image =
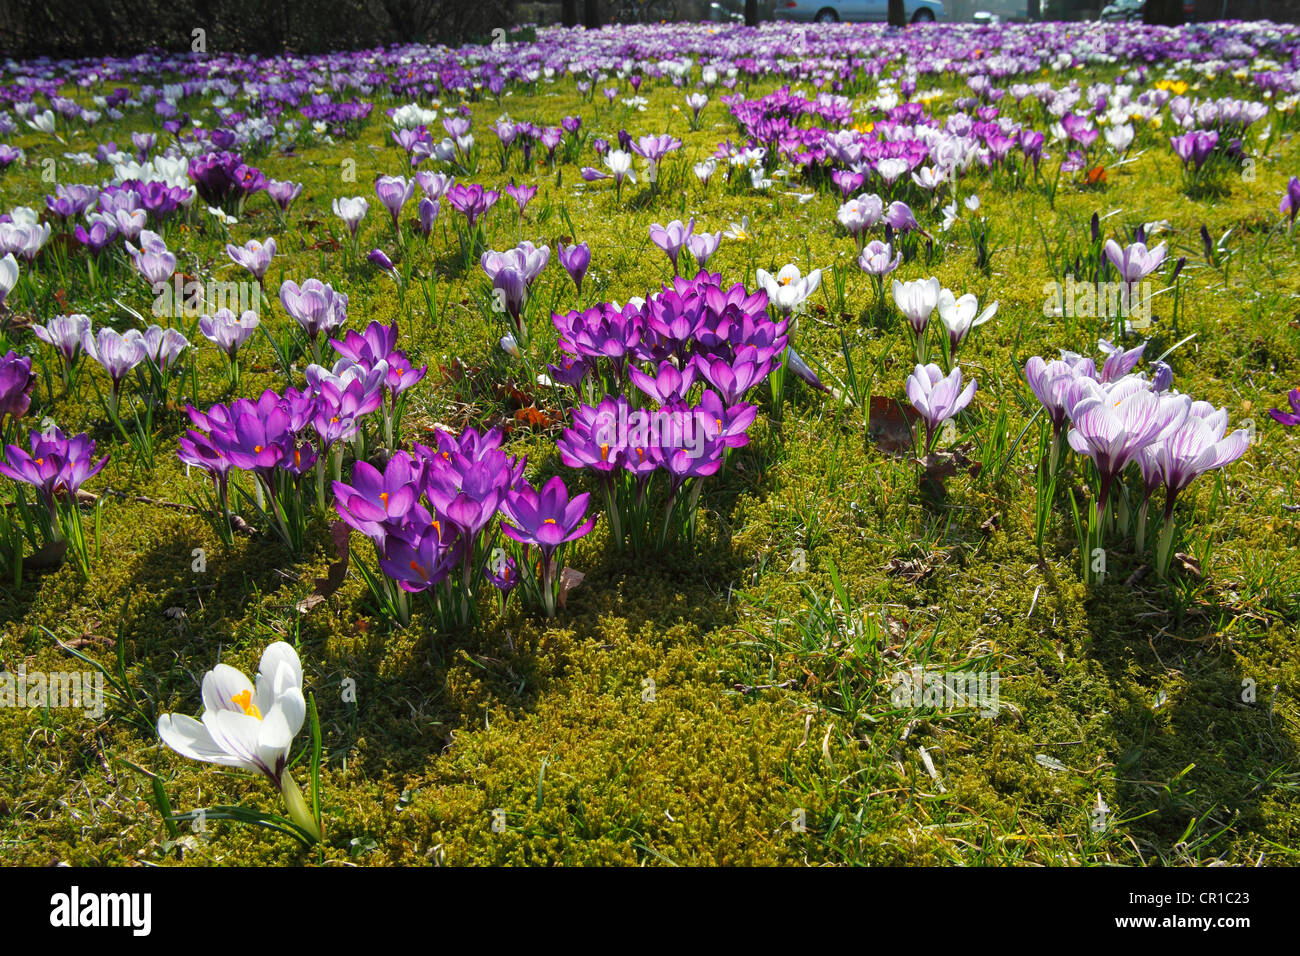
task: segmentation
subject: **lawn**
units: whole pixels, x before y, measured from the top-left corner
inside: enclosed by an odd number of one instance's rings
[[[1300,381],[1300,277],[1293,217],[1300,200],[1300,28],[1257,23],[1178,29],[1076,24],[908,27],[685,24],[511,33],[484,47],[426,47],[252,59],[215,51],[76,62],[7,62],[0,77],[0,242],[19,249],[0,320],[4,402],[30,359],[30,406],[0,403],[9,470],[29,459],[29,432],[89,436],[104,468],[43,504],[35,482],[0,477],[0,663],[15,688],[36,675],[103,675],[103,710],[0,690],[0,862],[37,865],[898,864],[1300,864],[1298,437],[1281,410]],[[189,759],[159,741],[160,717],[203,713],[200,681],[220,662],[250,675],[273,643],[287,642],[302,665],[297,722],[270,774]],[[603,442],[580,433],[583,411],[621,394],[633,407],[698,408],[708,392],[726,407],[706,415],[704,460],[670,448],[651,472],[635,471],[636,441]],[[177,329],[189,345],[177,358],[139,359],[114,384],[104,362],[82,354],[66,379],[59,353],[32,330],[71,313],[102,329]],[[1180,489],[1167,525],[1168,486],[1147,495],[1138,444],[1166,466],[1214,426],[1210,406],[1227,414],[1211,437],[1231,460]],[[223,428],[209,410],[272,391],[263,405],[243,405],[226,515],[193,442]],[[355,464],[418,463],[420,477],[397,475],[378,508],[424,489],[423,531],[379,525]],[[231,359],[199,326],[223,291],[243,292],[261,324]],[[544,484],[556,476],[586,501],[554,563]],[[133,180],[148,232],[126,244],[118,226],[96,247],[87,211],[129,208]],[[1035,355],[1070,393],[1058,437],[1025,372]],[[923,349],[937,379],[959,368],[969,404],[910,379]],[[270,239],[276,244],[261,286],[226,250]],[[372,322],[398,334],[343,368],[331,337],[355,351]],[[259,429],[296,414],[311,405],[265,467]],[[281,285],[327,282],[347,303],[305,305]],[[38,217],[51,234],[26,258],[18,231]],[[274,780],[294,779],[308,806],[287,809]],[[1119,287],[1139,293],[1119,314],[1096,304]],[[369,202],[354,237],[345,219],[352,196]],[[471,224],[476,185],[500,197]],[[267,182],[302,184],[284,211]],[[272,723],[245,696],[239,726]],[[578,287],[572,248],[584,242],[591,259]],[[513,472],[480,483],[481,461]],[[322,314],[343,324],[309,338]]]

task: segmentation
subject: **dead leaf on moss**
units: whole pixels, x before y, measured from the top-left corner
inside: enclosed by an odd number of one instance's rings
[[[296,608],[299,613],[305,614],[323,602],[341,586],[346,576],[349,561],[350,547],[349,542],[350,528],[341,521],[333,521],[330,527],[330,532],[338,559],[330,565],[325,577],[315,579],[313,592],[297,603]]]

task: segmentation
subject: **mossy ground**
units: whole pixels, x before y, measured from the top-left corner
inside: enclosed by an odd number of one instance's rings
[[[779,423],[761,414],[752,442],[706,493],[697,548],[643,561],[614,553],[600,527],[571,556],[587,578],[554,622],[513,610],[463,634],[431,633],[422,617],[404,631],[377,617],[357,576],[307,615],[294,609],[334,556],[322,523],[304,558],[291,561],[270,537],[241,538],[228,550],[194,513],[106,496],[99,512],[91,579],[67,566],[0,591],[0,661],[8,670],[78,670],[56,636],[114,669],[119,649],[136,703],[113,699],[101,720],[57,708],[0,710],[0,861],[31,864],[558,863],[1298,863],[1300,839],[1296,627],[1300,589],[1294,437],[1264,414],[1299,382],[1296,243],[1270,223],[1300,151],[1287,133],[1225,197],[1188,199],[1162,130],[1142,129],[1132,162],[1092,189],[1063,180],[1052,207],[1044,185],[971,181],[992,229],[992,273],[978,274],[964,230],[941,235],[935,264],[905,264],[903,278],[936,274],[947,287],[1001,303],[962,353],[963,369],[981,383],[962,438],[983,440],[1002,409],[1014,439],[1034,409],[1016,367],[1063,346],[1092,354],[1096,327],[1043,314],[1049,251],[1099,211],[1110,234],[1167,218],[1174,255],[1189,256],[1180,336],[1196,335],[1170,356],[1178,387],[1258,423],[1258,442],[1224,476],[1201,480],[1182,504],[1187,551],[1203,557],[1204,579],[1126,581],[1144,559],[1113,548],[1106,583],[1085,588],[1063,487],[1042,554],[1034,545],[1033,433],[1005,461],[949,479],[943,497],[918,492],[916,467],[866,441],[860,413],[795,386]],[[824,188],[803,204],[779,183],[769,194],[697,185],[688,168],[736,130],[715,96],[690,133],[673,86],[646,84],[647,111],[585,102],[567,82],[472,105],[481,183],[535,182],[541,190],[519,226],[508,196],[489,217],[489,247],[574,238],[593,248],[585,303],[647,294],[670,276],[667,260],[647,239],[648,224],[692,216],[712,231],[748,214],[752,240],[725,243],[709,265],[732,282],[792,261],[828,272],[799,333],[799,352],[843,377],[842,332],[874,394],[899,397],[914,356],[899,316],[870,320],[871,291],[834,219],[837,198]],[[268,176],[306,183],[286,228],[277,227],[262,196],[248,203],[232,233],[238,241],[274,234],[280,247],[266,284],[316,275],[350,294],[350,326],[401,319],[404,348],[432,371],[413,394],[404,435],[416,439],[435,422],[491,424],[509,414],[498,396],[441,374],[457,357],[492,381],[522,377],[495,346],[503,329],[483,318],[484,280],[476,265],[463,270],[446,204],[430,245],[410,237],[399,251],[369,185],[375,174],[403,171],[381,105],[358,138],[257,159]],[[264,644],[280,638],[297,645],[323,722],[326,842],[319,855],[269,832],[222,823],[169,839],[146,774],[158,775],[175,811],[239,802],[279,809],[264,780],[186,761],[159,745],[151,725],[163,711],[199,712],[197,679],[219,659],[252,673]],[[685,140],[656,187],[580,186],[577,165],[500,174],[488,125],[501,112],[544,123],[578,112],[594,134],[671,132]],[[108,429],[88,378],[72,399],[39,385],[32,417],[52,416],[69,432],[88,428],[113,459],[89,487],[174,502],[199,489],[173,455],[183,413],[161,414],[155,467],[146,469]],[[1003,708],[997,717],[893,706],[889,680],[897,670],[919,664],[998,671]],[[414,279],[402,302],[379,270],[316,247],[336,195],[372,197],[360,244],[409,260]],[[114,302],[90,295],[80,260],[41,271],[40,318],[66,307],[127,328]],[[192,274],[236,278],[220,227],[202,211],[172,238]],[[60,155],[44,137],[18,135],[28,161],[2,179],[3,205],[42,205],[41,158]],[[573,308],[573,286],[555,261],[540,281],[533,324],[548,355],[547,306]],[[529,453],[530,477],[562,472],[550,434],[514,430],[511,450]],[[244,352],[243,396],[285,384],[264,341]],[[204,346],[196,405],[227,399],[222,356]],[[1234,226],[1228,275],[1203,265],[1197,231],[1204,222],[1215,237]],[[149,303],[143,281],[120,269],[116,295],[143,312]],[[1158,307],[1153,355],[1177,341]],[[848,270],[845,307],[833,298],[832,264]],[[439,313],[431,318],[418,285],[433,278]],[[1101,833],[1092,827],[1099,794],[1112,813]],[[1219,95],[1241,89],[1226,77],[1196,92]],[[9,332],[9,345],[35,350],[30,332]],[[206,549],[206,572],[192,572],[192,549]],[[341,181],[342,160],[356,160],[356,183]],[[130,121],[97,132],[124,142]],[[61,181],[79,182],[80,171],[60,160]],[[356,703],[341,699],[344,679],[357,682]],[[289,321],[277,306],[264,319],[275,328]],[[797,548],[806,552],[806,571],[790,572]]]

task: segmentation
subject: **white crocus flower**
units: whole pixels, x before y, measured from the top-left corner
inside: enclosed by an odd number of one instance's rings
[[[604,159],[604,163],[610,170],[615,179],[620,184],[625,178],[636,184],[637,180],[632,168],[633,156],[626,151],[614,149],[606,152]]]
[[[785,265],[775,276],[762,269],[757,270],[757,278],[760,285],[766,292],[769,300],[783,314],[790,314],[810,296],[820,286],[822,269],[812,270],[805,278],[794,264]]]
[[[943,219],[941,229],[945,232],[949,231],[958,220],[958,207],[955,198],[952,202],[942,207]]]
[[[164,744],[189,759],[263,773],[282,793],[292,821],[319,840],[320,830],[290,774],[286,770],[291,746],[305,719],[306,706],[302,688],[303,673],[297,652],[286,642],[274,642],[262,654],[255,686],[241,671],[221,663],[204,675],[201,688],[204,711],[200,721],[183,714],[164,714],[158,720],[158,732]]]
[[[53,135],[55,130],[55,117],[52,110],[47,109],[43,111],[34,113],[25,121],[30,127],[40,132]]]
[[[940,318],[948,331],[951,349],[955,352],[973,328],[990,320],[997,313],[998,305],[996,301],[986,308],[982,313],[978,313],[978,300],[974,294],[966,294],[957,299],[950,290],[942,289],[937,302],[937,307]]]
[[[724,233],[724,238],[734,241],[748,241],[752,238],[749,225],[749,217],[745,214],[740,222],[731,222],[728,228]]]
[[[1126,123],[1107,128],[1104,134],[1106,141],[1115,153],[1120,154],[1124,153],[1133,142],[1135,134],[1132,126]]]
[[[0,259],[0,307],[4,302],[16,284],[19,276],[19,268],[15,257],[10,253]]]
[[[354,239],[361,221],[367,214],[369,206],[368,200],[363,197],[342,197],[333,199],[332,209],[335,214],[344,221]]]
[[[933,167],[925,166],[912,173],[912,180],[919,187],[926,190],[933,190],[941,187],[947,178],[944,172]]]
[[[932,277],[928,279],[904,282],[894,279],[892,286],[893,297],[897,306],[907,319],[914,332],[919,336],[923,334],[928,325],[931,315],[939,301],[941,286],[937,278]]]
[[[19,225],[34,225],[38,223],[39,219],[39,215],[36,210],[30,207],[18,206],[10,210],[10,217],[12,222]]]

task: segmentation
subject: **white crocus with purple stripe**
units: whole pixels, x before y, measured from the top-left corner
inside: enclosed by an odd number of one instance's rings
[[[306,717],[306,705],[302,689],[303,672],[297,653],[285,641],[269,644],[262,656],[255,685],[238,669],[221,663],[205,674],[200,688],[205,711],[199,721],[185,714],[164,714],[158,719],[158,733],[164,744],[189,759],[262,773],[282,792],[293,822],[318,839],[321,833],[290,774],[286,772],[291,746]]]

